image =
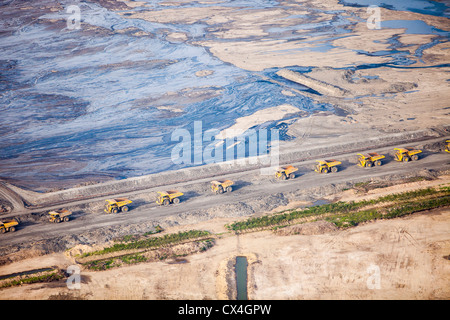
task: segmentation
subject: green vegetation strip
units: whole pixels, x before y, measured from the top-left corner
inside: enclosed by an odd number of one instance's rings
[[[122,263],[127,264],[134,264],[147,261],[147,258],[140,254],[130,254],[132,255],[127,255],[119,257],[109,258],[110,259],[97,260],[89,262],[84,264],[85,267],[94,271],[105,270],[118,266]]]
[[[0,288],[6,288],[24,284],[29,284],[43,282],[57,281],[65,277],[63,273],[59,270],[54,270],[53,272],[46,274],[35,276],[25,276],[21,278],[13,280],[8,281],[4,281],[0,284]]]
[[[167,245],[176,244],[188,240],[192,240],[209,236],[211,236],[211,232],[200,230],[190,230],[188,231],[170,234],[158,237],[152,237],[145,239],[130,242],[126,242],[116,243],[110,247],[105,248],[101,250],[96,251],[83,254],[82,257],[86,257],[94,255],[101,255],[125,250],[140,249],[154,248],[163,246]]]
[[[362,222],[378,219],[386,219],[398,217],[420,211],[427,210],[450,205],[450,187],[443,187],[439,189],[429,188],[396,194],[389,195],[370,200],[364,200],[356,202],[340,202],[311,207],[301,210],[297,210],[259,217],[252,218],[242,221],[236,222],[226,226],[231,231],[238,232],[253,231],[256,229],[285,226],[299,219],[309,217],[314,217],[323,218],[342,228],[356,225]],[[362,210],[363,208],[372,207],[380,204],[389,204],[378,208]]]
[[[330,221],[340,228],[344,228],[358,225],[359,223],[378,219],[390,219],[407,215],[417,212],[448,206],[450,205],[450,197],[449,195],[440,198],[425,200],[419,200],[412,202],[391,206],[391,207],[384,210],[388,211],[383,213],[383,209],[375,209],[349,213],[350,214],[336,215],[324,219]]]
[[[106,270],[126,264],[135,264],[148,261],[150,260],[142,252],[138,253],[129,254],[91,261],[83,264],[85,268],[96,271]],[[202,252],[206,251],[214,245],[214,239],[204,239],[202,240],[193,240],[192,243],[197,243],[202,245],[199,251]],[[175,258],[181,256],[176,254],[167,252],[168,251],[163,251],[157,254],[156,258],[160,260],[164,260],[170,258]]]

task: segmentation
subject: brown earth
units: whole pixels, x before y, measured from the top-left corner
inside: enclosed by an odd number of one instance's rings
[[[100,272],[83,271],[81,290],[68,290],[64,283],[27,285],[0,290],[1,299],[231,299],[235,297],[233,271],[234,259],[238,254],[249,258],[249,299],[449,299],[449,259],[450,239],[448,234],[450,210],[442,209],[393,220],[369,223],[343,231],[318,223],[292,227],[281,231],[282,235],[267,231],[238,235],[225,234],[217,239],[214,247],[204,252],[189,255],[181,263],[171,260],[137,264]],[[344,7],[337,1],[308,1],[308,7],[331,10],[312,16],[302,1],[292,2],[285,9],[237,10],[219,5],[202,8],[168,8],[161,12],[145,11],[133,12],[129,17],[164,23],[191,23],[202,20],[211,26],[208,39],[192,42],[186,34],[175,33],[167,35],[170,41],[187,42],[204,47],[221,60],[250,71],[259,71],[270,67],[309,66],[313,68],[308,77],[348,91],[345,97],[321,96],[298,92],[292,88],[283,88],[285,95],[304,94],[318,101],[332,104],[344,114],[319,113],[307,118],[300,118],[290,125],[288,133],[298,138],[282,145],[281,150],[298,150],[310,147],[300,156],[285,156],[284,160],[307,158],[315,155],[310,149],[331,152],[333,146],[358,139],[359,143],[380,147],[386,133],[408,133],[414,130],[434,128],[448,124],[448,67],[434,68],[449,61],[448,43],[442,43],[425,50],[421,60],[412,69],[382,67],[355,71],[335,68],[388,62],[387,57],[362,55],[354,51],[360,48],[372,52],[389,49],[390,44],[387,40],[395,36],[412,55],[418,47],[433,40],[430,36],[407,35],[403,29],[368,30],[363,21],[353,24],[351,37],[333,39],[333,50],[321,53],[310,49],[328,42],[325,37],[310,37],[307,30],[297,30],[299,37],[306,37],[308,44],[301,40],[290,42],[270,37],[265,23],[269,20],[281,27],[299,22],[283,18],[293,14],[308,14],[308,24],[333,19],[332,10],[345,10],[344,15],[364,19],[366,14],[365,8]],[[273,196],[272,207],[261,202],[253,207],[239,203],[226,204],[226,208],[239,214],[220,215],[215,207],[194,214],[180,213],[164,218],[168,232],[192,229],[203,229],[218,233],[225,232],[224,225],[238,219],[304,203],[315,198],[300,189],[285,196]],[[6,262],[0,266],[0,275],[57,265],[62,268],[75,263],[72,257],[59,253],[45,254],[59,248],[48,248],[48,243],[43,240],[31,244],[28,248],[2,257]],[[98,228],[69,239],[58,249],[63,251],[70,242],[75,246],[84,240],[84,244],[75,248],[81,252],[105,244],[94,240],[110,241],[112,236],[147,231],[155,222],[137,218],[134,226],[127,224],[102,229],[103,221],[97,218]],[[330,200],[353,200],[448,182],[448,175],[439,180],[423,181],[371,190],[364,194],[351,190],[336,194],[343,189],[342,185],[317,186],[315,196],[326,197]],[[21,189],[21,196],[39,204],[69,198],[83,197],[95,190],[94,186],[41,195]],[[382,18],[393,20],[422,20],[439,29],[448,30],[449,19],[382,9]],[[102,5],[112,10],[119,10],[146,5],[141,2],[100,0]],[[120,192],[139,185],[140,179],[129,179],[120,190],[114,182],[100,186],[107,193]],[[100,201],[81,205],[82,210],[94,213],[102,206]],[[88,227],[91,220],[80,214],[78,231]],[[254,189],[258,191],[268,187],[256,178]],[[37,216],[28,217],[29,230],[41,217]],[[203,193],[208,184],[197,184],[194,192]],[[371,281],[379,270],[379,289]],[[9,188],[7,198],[15,200],[14,188]],[[151,195],[139,195],[136,200],[149,201]],[[192,177],[192,171],[183,171],[183,179]],[[14,208],[20,207],[20,201],[9,201]],[[175,176],[179,173],[161,175],[161,179]],[[245,118],[250,124],[262,119]],[[24,24],[37,17],[24,17]],[[195,204],[201,208],[202,198]],[[351,177],[349,170],[343,174]],[[177,109],[166,112],[181,112]]]
[[[289,227],[279,233],[264,231],[238,235],[225,233],[224,225],[236,220],[229,218],[219,218],[183,226],[170,228],[165,232],[176,232],[193,228],[207,230],[219,235],[213,247],[203,252],[191,254],[180,258],[119,267],[106,271],[82,271],[81,290],[69,290],[63,280],[58,283],[24,285],[0,290],[0,299],[235,299],[234,260],[236,256],[246,256],[248,260],[248,291],[250,299],[449,299],[450,263],[448,259],[450,240],[448,232],[450,225],[450,209],[440,209],[391,220],[384,220],[366,223],[347,230],[339,230],[322,221]],[[58,253],[23,260],[0,267],[0,275],[51,266],[66,267],[75,263],[70,254]],[[370,190],[367,194],[358,195],[353,189],[336,194],[336,198],[355,200],[402,190],[408,190],[445,184],[445,179],[438,184],[436,180],[415,182]],[[90,246],[76,248],[77,252],[92,250]]]

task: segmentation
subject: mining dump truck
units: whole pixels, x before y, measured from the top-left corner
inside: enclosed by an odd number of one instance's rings
[[[15,230],[15,226],[17,226],[19,224],[17,220],[13,219],[9,220],[4,220],[0,221],[0,233],[10,232],[14,232]]]
[[[63,221],[66,222],[68,222],[70,218],[69,218],[72,213],[71,211],[64,209],[60,209],[62,210],[50,211],[48,214],[50,215],[49,222],[54,223],[59,223]]]
[[[446,140],[446,146],[445,151],[448,153],[450,153],[450,140]]]
[[[211,190],[212,192],[217,194],[221,194],[225,192],[230,192],[232,191],[232,187],[231,187],[234,183],[234,182],[230,180],[226,180],[224,181],[212,181],[211,184]]]
[[[423,152],[421,150],[410,147],[406,147],[404,148],[394,148],[394,150],[396,150],[394,157],[395,160],[401,162],[407,162],[411,160],[416,161],[419,159],[419,155],[417,155]]]
[[[386,158],[385,157],[384,155],[381,155],[377,153],[369,153],[365,154],[358,154],[359,158],[358,159],[358,166],[365,167],[371,167],[375,165],[377,166],[381,166],[382,164],[381,158],[382,159]]]
[[[156,192],[160,195],[157,197],[156,204],[167,206],[172,203],[177,204],[180,202],[180,198],[183,194],[184,193],[174,190],[172,191],[165,191],[167,192],[160,191]]]
[[[128,212],[129,208],[127,205],[128,205],[132,203],[132,201],[126,198],[118,198],[116,199],[107,199],[106,202],[104,211],[108,213]]]
[[[315,161],[319,163],[315,166],[315,171],[321,173],[326,173],[330,172],[330,171],[334,173],[338,171],[338,167],[337,166],[341,164],[341,162],[333,159],[331,160],[317,160]]]
[[[298,168],[294,167],[291,165],[284,167],[279,167],[275,174],[275,177],[278,179],[284,180],[289,179],[294,179],[295,177],[295,172],[298,171]]]

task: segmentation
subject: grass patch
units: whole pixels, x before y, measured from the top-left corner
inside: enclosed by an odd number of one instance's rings
[[[29,284],[55,281],[59,280],[65,277],[63,273],[59,270],[55,270],[49,274],[45,274],[37,276],[31,276],[21,277],[23,278],[3,282],[0,286],[0,288],[6,288],[24,284]]]
[[[387,208],[383,208],[361,211],[340,215],[334,215],[334,216],[325,218],[325,220],[329,221],[335,224],[337,227],[344,228],[355,226],[362,222],[371,221],[378,219],[391,219],[411,214],[422,211],[448,206],[450,205],[450,197],[448,194],[447,196],[425,200],[419,200],[407,203],[395,204]]]
[[[213,239],[208,239],[200,241],[203,242],[203,246],[201,247],[200,252],[203,252],[214,246],[215,242],[215,240]]]
[[[81,256],[86,257],[94,255],[101,255],[125,250],[140,249],[152,248],[159,247],[167,245],[175,244],[184,241],[204,237],[212,235],[210,232],[201,230],[190,230],[188,231],[175,233],[171,234],[167,234],[163,236],[159,237],[152,237],[145,239],[129,242],[116,243],[110,247],[105,248],[101,250],[86,253]]]
[[[147,258],[140,254],[132,254],[134,255],[129,255],[121,257],[120,258],[123,263],[128,264],[134,264],[147,261]]]
[[[329,221],[336,225],[337,227],[341,228],[345,228],[355,226],[362,222],[380,219],[383,215],[377,210],[368,210],[364,211],[354,212],[353,213],[341,215],[333,215],[335,216],[325,218],[325,220]]]
[[[282,226],[289,224],[299,219],[309,217],[325,218],[339,227],[347,227],[354,226],[362,222],[383,218],[392,218],[416,212],[450,205],[450,187],[442,187],[438,189],[432,188],[427,188],[406,192],[389,195],[370,200],[364,200],[356,202],[339,202],[311,207],[301,210],[297,210],[259,217],[251,218],[243,221],[235,222],[226,226],[230,231],[239,232]],[[363,209],[380,204],[385,205],[380,208]]]
[[[118,256],[102,259],[92,261],[84,263],[83,262],[83,266],[88,269],[95,271],[101,271],[125,265],[130,265],[145,262],[158,260],[162,261],[170,258],[174,258],[187,255],[187,254],[197,252],[203,252],[207,250],[213,246],[215,242],[214,239],[204,239],[200,240],[194,240],[193,243],[201,245],[197,246],[195,244],[193,248],[188,252],[183,251],[171,250],[168,248],[160,248],[153,252],[153,254],[149,255],[145,252],[135,253]]]
[[[449,206],[450,204],[450,194],[442,197],[425,200],[421,200],[414,202],[404,204],[390,208],[383,218],[394,218],[426,210]]]
[[[98,260],[92,261],[84,265],[89,269],[96,271],[106,270],[114,267],[118,265],[115,264],[115,258],[110,258],[112,259]]]

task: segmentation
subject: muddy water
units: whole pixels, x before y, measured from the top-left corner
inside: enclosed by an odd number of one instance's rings
[[[304,116],[320,110],[333,110],[332,106],[317,103],[301,94],[283,94],[288,89],[309,90],[298,85],[281,81],[276,77],[277,67],[259,72],[249,72],[215,58],[206,48],[195,45],[195,41],[215,38],[213,27],[201,20],[195,23],[158,23],[128,17],[133,12],[179,7],[163,5],[158,1],[144,1],[148,7],[127,8],[127,14],[111,10],[95,2],[80,2],[81,28],[77,30],[67,29],[65,8],[71,3],[61,0],[58,5],[42,0],[42,6],[28,7],[23,3],[11,1],[1,5],[0,24],[4,30],[0,37],[0,177],[37,190],[55,186],[67,187],[84,180],[120,179],[184,167],[173,163],[170,152],[178,141],[171,141],[171,133],[179,127],[193,132],[193,121],[202,121],[204,131],[211,129],[223,130],[233,125],[238,118],[250,115],[259,110],[283,104],[289,104],[299,108],[299,115]],[[306,33],[302,35],[340,37],[348,34],[351,21],[337,13],[331,21],[311,22],[314,16],[320,13],[317,9],[311,16],[300,17],[296,14],[286,18],[293,22],[288,26],[274,27],[269,24],[265,30],[268,39],[299,40],[298,29]],[[278,1],[227,1],[220,1],[220,7],[234,7],[238,10],[283,7]],[[393,42],[392,50],[378,54],[393,56],[393,64],[406,65],[414,63],[404,58]],[[181,7],[214,7],[215,3],[186,2]],[[326,43],[319,45],[310,43],[314,50],[326,52],[334,47]],[[443,13],[446,8],[439,4],[431,8],[424,5],[418,9]],[[263,126],[287,126],[292,116]],[[172,32],[186,35],[187,41],[175,41],[169,37]],[[292,66],[293,70],[308,71],[308,66]],[[262,40],[257,37],[248,36],[245,41]],[[437,37],[448,38],[448,33],[439,33]],[[405,8],[398,5],[400,10],[412,10],[417,7]],[[438,44],[440,40],[434,39],[432,45]],[[412,1],[416,4],[430,1]],[[264,81],[264,77],[277,81]],[[361,49],[360,54],[368,54]]]
[[[247,258],[244,256],[237,256],[236,259],[235,270],[236,274],[237,296],[237,300],[248,300],[247,285],[247,269],[248,265]]]
[[[167,30],[187,33],[192,39],[205,37],[205,24],[177,25],[151,23],[137,19],[129,19],[91,3],[80,3],[83,18],[80,30],[67,30],[63,22],[52,26],[52,21],[66,17],[65,11],[42,13],[40,23],[31,23],[12,33],[0,36],[0,68],[2,79],[0,85],[3,93],[0,97],[0,161],[0,177],[14,179],[22,184],[36,187],[65,179],[125,178],[177,168],[170,159],[171,151],[177,142],[171,141],[171,134],[177,127],[192,130],[193,121],[203,121],[203,131],[213,128],[221,130],[232,125],[236,119],[267,107],[288,103],[309,111],[326,109],[324,105],[315,105],[311,100],[299,95],[289,97],[281,94],[282,86],[260,80],[260,76],[245,71],[214,58],[204,48],[182,43],[172,43],[166,39]],[[249,5],[263,6],[274,5],[270,2],[256,1]],[[204,70],[212,70],[211,74],[203,77],[195,74]],[[144,36],[135,36],[136,31],[145,32]],[[228,5],[239,6],[236,1]]]
[[[403,0],[392,0],[388,1],[380,0],[341,0],[339,2],[345,5],[362,6],[374,6],[374,5],[382,7],[389,9],[403,11],[409,11],[424,14],[450,17],[450,12],[449,8],[446,4],[437,1],[421,0],[411,0],[407,1]]]

